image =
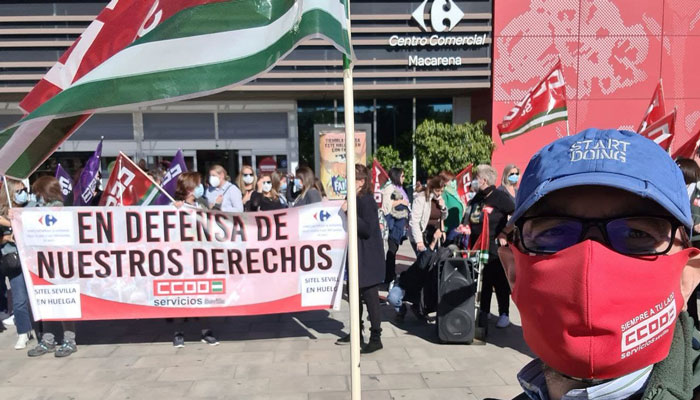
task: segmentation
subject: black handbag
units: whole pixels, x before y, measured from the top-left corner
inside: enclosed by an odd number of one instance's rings
[[[17,252],[14,252],[3,255],[0,259],[0,274],[7,277],[12,278],[20,274],[21,272],[21,264],[19,256]]]

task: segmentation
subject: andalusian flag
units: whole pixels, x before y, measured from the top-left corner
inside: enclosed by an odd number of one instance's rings
[[[306,38],[325,37],[340,51],[351,57],[351,48],[344,0],[180,0],[153,2],[138,0],[121,0],[110,2],[78,39],[20,104],[27,115],[18,122],[0,133],[0,173],[17,178],[27,177],[93,113],[117,108],[126,105],[151,105],[188,99],[212,94],[249,81],[271,68]]]
[[[120,206],[143,205],[150,205],[154,204],[157,197],[164,192],[161,187],[157,184],[127,156],[120,152],[111,173],[99,203],[100,206]]]
[[[529,131],[558,121],[567,120],[568,116],[566,104],[566,87],[562,72],[561,61],[558,61],[550,73],[519,102],[515,105],[498,126],[500,136],[503,141],[516,137]]]

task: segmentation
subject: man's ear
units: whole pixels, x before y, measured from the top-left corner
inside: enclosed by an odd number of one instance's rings
[[[684,300],[684,306],[683,310],[687,310],[687,303],[693,292],[700,282],[700,252],[691,257],[688,261],[682,272],[681,281],[681,290]]]
[[[502,246],[498,248],[498,253],[499,257],[504,269],[509,285],[512,289],[515,283],[516,277],[516,273],[514,257],[512,250],[510,246],[514,246],[516,244],[510,243],[509,246]]]

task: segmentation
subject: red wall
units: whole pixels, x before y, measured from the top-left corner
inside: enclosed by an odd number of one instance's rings
[[[658,82],[662,77],[667,111],[677,107],[676,145],[681,145],[700,128],[700,0],[496,0],[494,7],[494,44],[492,134],[496,147],[492,163],[500,173],[507,163],[514,162],[523,170],[531,155],[547,143],[566,134],[566,122],[559,122],[531,131],[504,144],[500,141],[496,126],[518,100],[543,78],[560,56],[567,88],[570,134],[592,127],[636,130]]]

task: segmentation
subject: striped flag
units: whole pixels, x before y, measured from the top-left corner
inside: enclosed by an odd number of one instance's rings
[[[676,109],[674,108],[672,112],[655,121],[645,129],[639,132],[639,134],[652,140],[659,145],[665,150],[669,151],[674,135],[675,129]]]
[[[100,206],[119,206],[142,205],[150,205],[154,203],[156,198],[160,194],[162,189],[142,170],[130,159],[127,156],[120,152],[99,203]]]
[[[638,133],[643,131],[652,124],[662,118],[666,115],[666,111],[662,85],[660,80],[652,96],[650,103],[637,131]]]
[[[73,45],[22,102],[21,107],[29,114],[0,133],[0,173],[19,178],[28,176],[93,113],[128,105],[160,104],[213,94],[254,79],[271,68],[306,38],[327,38],[338,50],[352,57],[345,0],[174,0],[150,2],[135,0],[121,0],[110,2]]]
[[[550,73],[519,102],[515,105],[498,126],[499,133],[502,141],[511,139],[529,131],[558,121],[567,120],[568,116],[566,104],[566,88],[561,65],[561,61],[558,61]]]

